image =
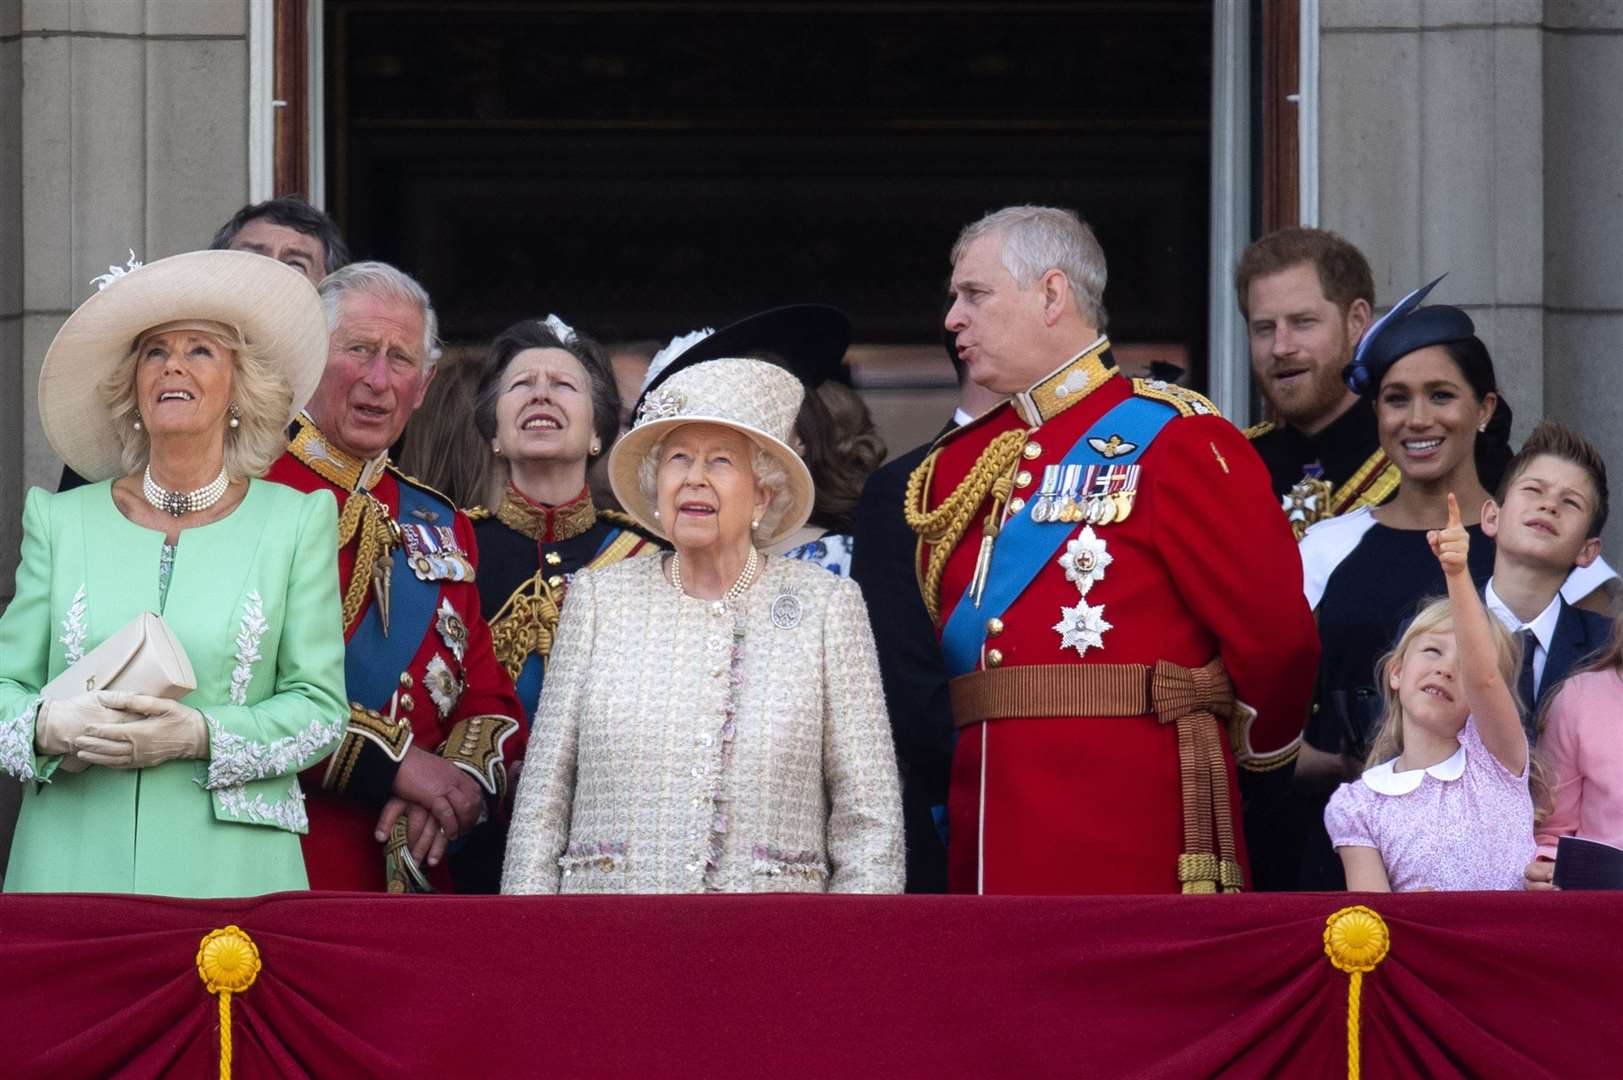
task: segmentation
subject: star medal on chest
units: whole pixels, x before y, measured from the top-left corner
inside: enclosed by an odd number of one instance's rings
[[[468,639],[468,631],[466,625],[461,617],[452,606],[449,599],[442,599],[436,618],[436,628],[445,644],[451,651],[459,664],[463,661]]]
[[[1091,526],[1085,526],[1078,535],[1067,542],[1065,552],[1057,559],[1058,563],[1065,571],[1067,579],[1078,585],[1080,595],[1086,596],[1096,581],[1104,577],[1106,569],[1113,561],[1113,556],[1108,552],[1106,542],[1095,534]]]
[[[1299,540],[1310,526],[1330,516],[1330,504],[1332,497],[1332,484],[1322,476],[1323,469],[1315,462],[1305,468],[1303,477],[1294,484],[1281,500],[1282,508],[1295,536]]]
[[[1113,628],[1111,623],[1103,618],[1103,605],[1088,605],[1084,599],[1080,599],[1076,606],[1062,606],[1062,619],[1052,627],[1061,637],[1061,648],[1075,648],[1079,656],[1085,656],[1088,648],[1102,648],[1102,637],[1105,632]]]

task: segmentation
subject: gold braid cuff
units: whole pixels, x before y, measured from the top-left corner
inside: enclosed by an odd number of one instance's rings
[[[442,756],[475,777],[487,794],[500,799],[506,792],[506,772],[502,757],[502,748],[505,741],[519,729],[519,721],[497,714],[481,714],[461,720],[453,726],[440,752]]]
[[[940,625],[940,583],[948,559],[971,525],[976,511],[990,495],[999,500],[1006,498],[1012,486],[1012,468],[1019,458],[1029,433],[1023,429],[1014,429],[998,435],[983,451],[968,474],[934,510],[928,509],[929,483],[934,471],[937,451],[930,454],[909,477],[904,506],[907,523],[929,549],[927,562],[919,582],[924,602],[933,622]]]

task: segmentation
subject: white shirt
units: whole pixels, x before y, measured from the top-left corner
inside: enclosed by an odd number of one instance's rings
[[[1543,674],[1558,622],[1562,600],[1559,594],[1532,621],[1524,623],[1514,614],[1497,594],[1491,578],[1484,590],[1484,604],[1513,635],[1524,629],[1531,631],[1534,639],[1533,673],[1535,700],[1543,681]]]
[[[954,426],[961,427],[970,422],[974,417],[961,407],[955,409],[953,417]]]

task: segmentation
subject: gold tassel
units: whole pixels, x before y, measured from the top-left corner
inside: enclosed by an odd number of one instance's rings
[[[1361,1068],[1360,1031],[1361,987],[1363,974],[1371,971],[1389,954],[1390,934],[1384,920],[1374,911],[1359,904],[1340,909],[1328,917],[1323,937],[1325,951],[1334,967],[1349,974],[1347,1029],[1347,1073],[1350,1080],[1359,1080]]]
[[[230,1080],[232,1069],[231,1002],[232,994],[240,994],[252,986],[262,966],[257,946],[247,934],[234,924],[212,931],[202,939],[196,958],[199,975],[209,993],[219,995],[220,1055],[219,1077],[223,1080]]]

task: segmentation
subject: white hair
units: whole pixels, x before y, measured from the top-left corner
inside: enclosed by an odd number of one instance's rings
[[[1057,269],[1065,276],[1082,315],[1101,331],[1108,321],[1102,299],[1107,279],[1107,262],[1094,232],[1071,210],[1022,204],[994,211],[964,228],[951,250],[950,261],[955,266],[968,247],[981,237],[996,233],[1002,236],[1001,262],[1022,289],[1031,288],[1047,271]]]
[[[761,514],[759,532],[771,534],[788,511],[791,498],[786,468],[774,457],[746,436],[751,448],[751,469],[756,484],[770,493],[767,509]],[[678,428],[674,429],[652,444],[638,464],[638,483],[642,494],[649,504],[657,506],[657,474],[665,443]]]
[[[363,261],[348,264],[325,276],[318,289],[325,310],[329,334],[337,330],[341,316],[341,298],[350,293],[365,293],[415,305],[424,321],[423,362],[424,370],[431,370],[442,355],[437,314],[425,289],[411,276],[391,265],[380,261]]]

